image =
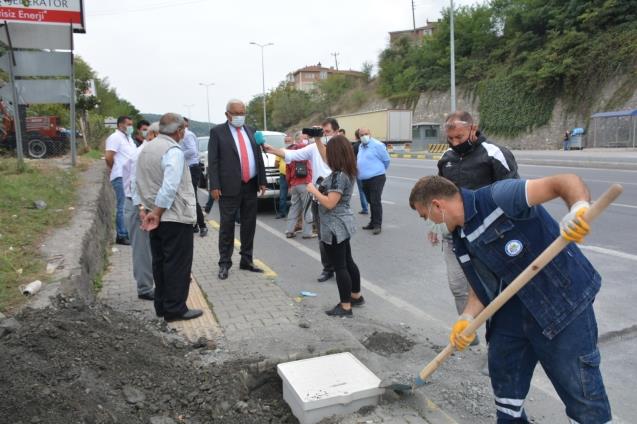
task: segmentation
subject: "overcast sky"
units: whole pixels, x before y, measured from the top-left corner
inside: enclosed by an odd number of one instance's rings
[[[275,43],[265,49],[265,91],[275,88],[291,71],[320,62],[324,65],[334,66],[333,52],[338,52],[339,69],[360,70],[363,62],[377,63],[379,53],[388,45],[388,31],[412,28],[411,0],[239,0],[225,1],[203,0],[111,0],[107,1],[85,0],[87,34],[76,34],[76,50],[96,71],[100,77],[107,77],[120,96],[131,102],[142,112],[153,113],[177,112],[188,116],[190,106],[192,119],[207,121],[206,91],[199,83],[216,83],[210,89],[210,113],[212,122],[222,122],[227,100],[235,97],[247,102],[262,91],[261,62],[261,49],[248,43]],[[416,0],[416,26],[424,25],[426,20],[437,20],[443,7],[448,7],[449,2],[444,0]],[[478,3],[474,0],[455,0],[455,6]]]

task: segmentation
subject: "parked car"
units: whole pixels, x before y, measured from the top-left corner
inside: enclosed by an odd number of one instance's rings
[[[267,154],[262,152],[263,161],[265,166],[267,185],[267,190],[264,196],[259,198],[260,200],[271,199],[278,199],[279,195],[279,168],[275,166],[276,156],[272,154]],[[198,137],[198,146],[200,158],[200,162],[203,163],[203,171],[204,177],[200,183],[200,188],[207,188],[208,174],[208,146],[209,136]],[[285,148],[285,134],[281,132],[267,131],[261,131],[267,141],[264,142],[276,148]]]

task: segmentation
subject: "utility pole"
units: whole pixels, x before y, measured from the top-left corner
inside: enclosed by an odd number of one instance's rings
[[[451,111],[452,113],[456,111],[456,98],[455,75],[455,51],[454,28],[454,7],[453,0],[450,0],[450,77],[451,99]]]
[[[416,36],[416,32],[415,15],[415,5],[414,0],[411,0],[412,15],[413,29],[414,33],[414,37]]]
[[[334,57],[335,61],[335,68],[337,72],[338,70],[338,63],[337,56],[338,56],[341,54],[337,52],[334,52],[330,54]]]
[[[263,120],[264,130],[267,130],[267,125],[266,104],[265,84],[264,61],[264,49],[265,47],[273,45],[273,43],[261,44],[254,42],[250,42],[250,44],[255,45],[261,48],[262,76],[262,86],[263,108]]]
[[[209,90],[209,87],[215,85],[214,81],[211,83],[199,83],[200,86],[205,86],[206,90],[207,106],[207,115],[209,131],[211,129],[210,110]]]

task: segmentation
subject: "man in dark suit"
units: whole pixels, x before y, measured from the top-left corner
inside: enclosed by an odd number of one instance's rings
[[[211,129],[208,150],[209,177],[211,194],[218,203],[220,211],[219,257],[219,279],[226,279],[232,263],[231,259],[234,247],[235,216],[239,210],[241,224],[240,231],[241,251],[240,269],[256,272],[264,272],[253,264],[253,243],[256,226],[257,208],[257,192],[265,193],[267,183],[261,150],[256,143],[252,129],[244,125],[246,109],[242,101],[233,99],[228,102],[225,114],[228,121]]]

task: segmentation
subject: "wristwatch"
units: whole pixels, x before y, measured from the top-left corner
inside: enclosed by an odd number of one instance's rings
[[[138,206],[140,213],[141,211],[145,211],[147,209],[141,204],[139,205]]]

